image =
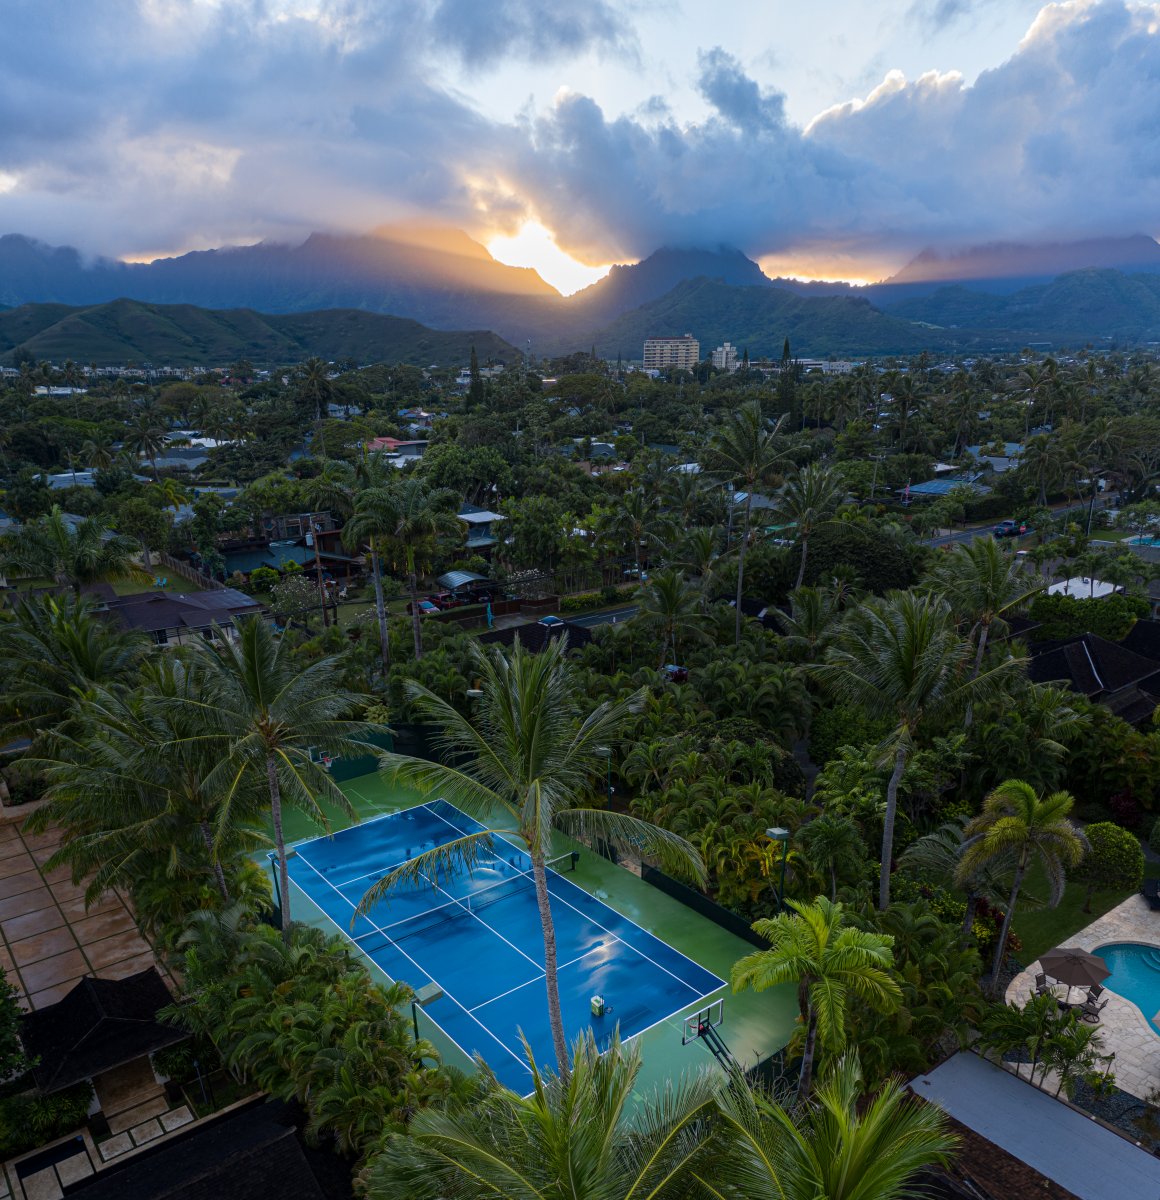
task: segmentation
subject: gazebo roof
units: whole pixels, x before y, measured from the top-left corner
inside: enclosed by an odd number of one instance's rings
[[[156,1013],[174,1001],[155,967],[151,968],[119,980],[85,977],[57,1003],[22,1016],[20,1036],[28,1056],[38,1060],[32,1074],[41,1093],[52,1093],[186,1039],[187,1034],[174,1026],[158,1022]]]

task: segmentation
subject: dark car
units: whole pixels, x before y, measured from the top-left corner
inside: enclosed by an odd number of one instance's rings
[[[1023,536],[1029,532],[1026,523],[1007,518],[992,528],[992,533],[995,538],[1006,538]]]

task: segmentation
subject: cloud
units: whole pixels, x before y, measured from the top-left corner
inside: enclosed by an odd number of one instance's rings
[[[455,0],[438,0],[430,13],[430,32],[471,66],[487,66],[517,54],[540,60],[550,60],[594,49],[606,52],[628,51],[636,45],[631,27],[618,11],[603,0],[588,0],[575,4],[551,0]]]
[[[101,0],[6,0],[6,68],[0,75],[0,232],[21,231],[93,252],[136,254],[266,238],[300,238],[313,229],[367,229],[399,216],[439,217],[481,234],[511,230],[533,216],[553,231],[561,247],[592,263],[643,256],[659,245],[735,244],[757,257],[824,252],[843,261],[903,258],[926,245],[950,247],[1009,238],[1035,240],[1160,230],[1160,4],[1073,2],[1044,8],[1010,58],[970,83],[956,73],[887,74],[860,98],[828,109],[802,129],[787,120],[783,96],[719,46],[699,52],[694,83],[705,108],[702,119],[682,123],[661,96],[624,115],[608,115],[589,94],[563,90],[550,107],[496,122],[447,83],[449,60],[484,73],[501,60],[636,53],[632,31],[612,0],[565,7],[550,0],[421,0]],[[953,17],[953,0],[927,7]]]
[[[1155,136],[1160,107],[1160,6],[1071,2],[1045,7],[1011,58],[968,84],[959,74],[930,72],[912,80],[892,71],[866,97],[826,110],[802,130],[786,124],[773,93],[763,92],[720,49],[701,55],[699,89],[714,110],[706,122],[681,126],[670,120],[652,128],[628,118],[607,119],[592,99],[564,96],[534,124],[516,169],[531,203],[565,248],[592,259],[614,246],[622,255],[644,254],[659,244],[734,243],[755,254],[773,255],[803,246],[828,247],[833,255],[880,257],[884,249],[902,257],[927,244],[953,246],[1013,237],[1031,240],[1160,231],[1160,143]]]

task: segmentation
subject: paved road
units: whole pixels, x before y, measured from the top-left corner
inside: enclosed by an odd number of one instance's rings
[[[567,618],[571,623],[585,627],[590,628],[600,625],[618,623],[629,619],[637,613],[637,606],[627,606],[623,608],[581,616]]]
[[[924,544],[937,548],[944,546],[969,543],[980,537],[990,536],[993,525],[998,523],[997,519],[993,524],[989,524],[980,528],[957,531],[947,535],[925,540]],[[1053,509],[1053,517],[1068,514],[1081,514],[1086,518],[1089,503],[1085,503]],[[1096,510],[1106,506],[1106,498],[1097,499]]]

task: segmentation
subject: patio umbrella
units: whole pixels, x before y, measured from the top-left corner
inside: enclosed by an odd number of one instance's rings
[[[1072,986],[1090,986],[1101,983],[1111,974],[1103,958],[1077,947],[1060,947],[1047,952],[1039,958],[1040,967],[1045,974],[1068,986],[1068,1000]]]

